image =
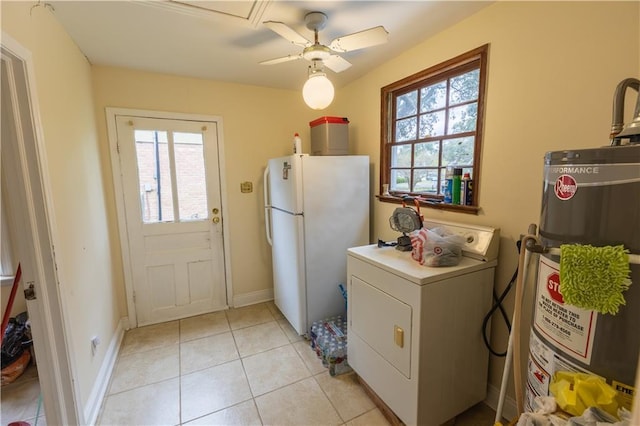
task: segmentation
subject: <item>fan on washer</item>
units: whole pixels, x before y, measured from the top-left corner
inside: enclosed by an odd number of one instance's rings
[[[396,249],[402,251],[411,251],[412,249],[411,238],[406,234],[421,229],[423,225],[423,218],[420,212],[420,207],[419,200],[409,197],[403,197],[403,207],[399,207],[395,209],[392,215],[389,219],[390,226],[394,231],[402,232],[402,236],[398,237],[397,242]],[[406,206],[406,202],[411,200],[413,200],[416,207],[417,211],[411,208]]]
[[[388,33],[382,25],[348,35],[336,38],[327,46],[319,43],[318,38],[318,32],[326,26],[327,16],[321,12],[310,12],[305,15],[305,21],[306,27],[314,32],[314,42],[312,42],[282,22],[272,21],[263,22],[267,27],[293,44],[305,47],[300,54],[287,56],[259,62],[263,65],[271,65],[303,58],[313,63],[315,68],[316,62],[320,61],[335,73],[346,70],[352,64],[334,52],[344,53],[381,44],[387,43]]]

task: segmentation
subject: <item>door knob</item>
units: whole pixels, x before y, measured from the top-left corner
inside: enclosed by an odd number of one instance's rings
[[[211,220],[214,221],[212,222],[216,224],[220,222],[220,218],[219,217],[215,217]]]

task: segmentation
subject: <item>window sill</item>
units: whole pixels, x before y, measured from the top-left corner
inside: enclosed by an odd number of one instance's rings
[[[481,209],[479,206],[456,205],[437,201],[426,201],[420,200],[420,206],[430,208],[441,210],[450,211],[468,214],[472,214],[477,215]],[[402,204],[403,200],[402,197],[398,197],[391,195],[376,195],[379,201],[389,203]],[[408,204],[410,206],[414,204]]]

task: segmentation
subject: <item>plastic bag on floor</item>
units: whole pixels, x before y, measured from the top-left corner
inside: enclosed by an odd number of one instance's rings
[[[553,414],[558,408],[554,397],[538,396],[533,400],[533,413],[523,413],[519,418],[516,426],[562,426],[567,425],[567,420]]]
[[[616,417],[596,407],[591,407],[586,409],[580,417],[573,417],[569,419],[568,424],[570,426],[600,426],[604,425],[621,426],[630,426],[630,416],[620,411],[618,413],[621,418],[620,422]],[[623,409],[626,413],[631,414],[627,410]]]
[[[566,412],[575,416],[581,416],[589,408],[596,407],[612,416],[616,416],[618,409],[618,403],[616,397],[617,393],[615,389],[609,385],[600,377],[592,375],[567,371],[559,371],[554,374],[553,380],[549,386],[550,392],[554,395],[557,403],[560,408]]]
[[[21,357],[23,352],[28,349],[32,342],[30,325],[27,312],[22,312],[14,317],[10,318],[4,333],[0,350],[1,354],[1,365],[2,369],[14,363],[14,361]]]
[[[29,364],[31,357],[30,352],[27,350],[21,353],[19,357],[14,360],[9,364],[3,368],[2,368],[0,376],[0,385],[4,386],[14,382],[17,379],[24,373]]]

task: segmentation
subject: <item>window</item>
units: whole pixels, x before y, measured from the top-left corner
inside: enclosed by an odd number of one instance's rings
[[[163,130],[134,130],[135,138],[142,217],[143,223],[175,222],[176,211],[180,221],[207,220],[207,196],[206,191],[203,143],[202,133],[170,132]],[[173,192],[174,186],[177,193],[176,201]]]
[[[484,97],[488,44],[382,88],[382,121],[380,187],[380,200],[398,202],[406,195],[417,196],[436,202],[440,208],[476,212],[478,208],[479,162],[481,149]],[[445,203],[447,169],[451,173],[453,167],[462,169],[463,174],[468,174],[473,183],[471,196],[467,206]],[[382,190],[388,185],[388,195]]]

